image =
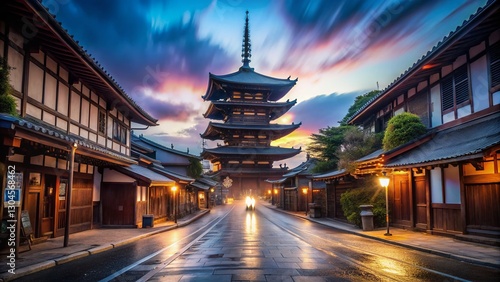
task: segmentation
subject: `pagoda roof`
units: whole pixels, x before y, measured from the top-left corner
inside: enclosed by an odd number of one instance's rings
[[[229,146],[222,146],[214,148],[208,149],[204,149],[201,155],[206,159],[212,160],[215,159],[232,157],[239,156],[248,156],[248,158],[260,157],[264,157],[266,156],[274,160],[280,160],[292,157],[300,153],[301,149],[276,147],[271,146],[269,147],[251,147]]]
[[[219,120],[223,120],[227,114],[232,109],[236,107],[245,107],[257,109],[270,109],[272,114],[271,120],[277,119],[287,112],[290,108],[296,104],[297,100],[296,99],[292,101],[287,100],[286,102],[255,102],[233,101],[214,101],[212,102],[204,115],[205,118],[207,118]]]
[[[202,138],[211,140],[215,140],[220,139],[220,133],[237,130],[244,131],[271,132],[273,133],[273,137],[277,139],[289,134],[299,127],[300,127],[301,123],[288,125],[272,124],[236,124],[220,123],[216,123],[210,122],[205,131],[201,136]]]
[[[206,93],[202,98],[205,100],[217,100],[229,98],[225,90],[229,88],[234,89],[241,89],[261,91],[271,91],[268,100],[272,101],[276,101],[280,99],[289,92],[291,88],[295,85],[298,79],[290,80],[290,78],[284,79],[276,78],[264,75],[254,71],[253,68],[242,67],[236,72],[225,75],[217,75],[210,73],[209,76],[209,85]]]

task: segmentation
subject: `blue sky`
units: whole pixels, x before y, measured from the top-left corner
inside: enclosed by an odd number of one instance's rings
[[[158,120],[160,125],[137,133],[166,144],[173,143],[176,149],[198,154],[202,148],[200,134],[204,131],[208,122],[202,116],[209,104],[202,99],[208,84],[209,72],[216,74],[227,74],[238,70],[241,65],[241,47],[244,27],[245,11],[249,11],[252,56],[250,66],[260,73],[281,78],[298,78],[297,84],[284,99],[297,99],[298,103],[278,123],[302,122],[300,129],[272,145],[306,147],[310,134],[328,126],[337,126],[356,96],[388,85],[443,38],[483,5],[486,1],[443,0],[403,1],[306,0],[248,1],[239,0],[159,1],[153,0],[131,1],[109,0],[51,0],[44,3],[68,31],[118,82],[136,102]],[[305,152],[286,162],[290,168],[305,160]]]

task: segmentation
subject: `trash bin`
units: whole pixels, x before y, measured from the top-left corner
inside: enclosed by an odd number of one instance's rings
[[[362,222],[362,227],[363,231],[369,231],[374,230],[373,213],[372,208],[373,210],[373,205],[360,205],[361,211],[360,213]]]
[[[153,227],[154,227],[154,215],[152,214],[145,214],[143,215],[142,228]]]
[[[309,203],[309,216],[312,218],[320,218],[321,216],[321,206],[314,203]]]

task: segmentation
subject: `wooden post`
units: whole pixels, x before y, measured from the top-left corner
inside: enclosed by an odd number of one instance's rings
[[[77,147],[77,143],[74,143],[72,147],[71,148],[70,156],[69,171],[69,181],[67,189],[66,197],[66,215],[65,222],[64,243],[64,247],[68,247],[69,235],[70,224],[71,208],[71,193],[73,185],[74,165],[74,160]]]

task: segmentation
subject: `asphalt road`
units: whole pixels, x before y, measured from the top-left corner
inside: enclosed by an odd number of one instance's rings
[[[87,257],[21,278],[15,281],[215,281],[219,282],[240,280],[255,281],[385,281],[498,281],[500,270],[483,267],[387,244],[358,236],[275,211],[258,205],[255,211],[245,211],[244,201],[236,201],[233,205],[217,206],[207,215],[187,226],[159,234],[112,250]]]

